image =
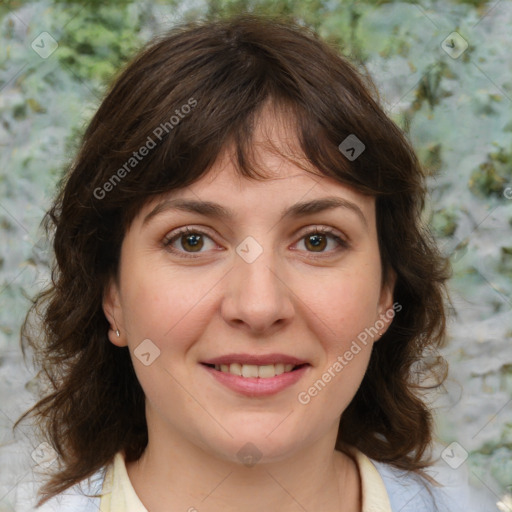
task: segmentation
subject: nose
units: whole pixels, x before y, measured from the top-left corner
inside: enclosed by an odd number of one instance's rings
[[[234,266],[226,277],[228,281],[221,307],[221,314],[225,321],[235,327],[245,329],[248,334],[261,335],[268,335],[290,323],[294,315],[293,294],[283,268],[271,250],[264,250],[255,261],[249,262],[236,254]]]

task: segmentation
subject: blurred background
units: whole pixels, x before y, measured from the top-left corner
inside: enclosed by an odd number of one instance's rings
[[[2,0],[0,7],[0,497],[0,512],[17,510],[14,505],[31,474],[37,446],[26,426],[13,433],[12,423],[35,401],[38,386],[29,357],[24,364],[19,344],[19,330],[32,297],[49,278],[48,266],[51,256],[40,223],[65,168],[75,154],[79,138],[118,69],[149,39],[182,20],[243,11],[288,14],[314,29],[372,75],[388,115],[408,134],[429,174],[430,197],[425,216],[444,251],[452,259],[453,275],[450,286],[453,304],[449,340],[443,352],[450,364],[450,375],[443,388],[430,398],[435,412],[441,469],[452,475],[468,475],[474,491],[474,511],[512,511],[512,0],[384,1],[304,0],[253,1],[223,0],[129,1]]]

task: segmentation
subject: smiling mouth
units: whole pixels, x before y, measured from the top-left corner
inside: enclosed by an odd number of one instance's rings
[[[224,364],[213,364],[201,363],[220,372],[248,378],[259,378],[263,379],[275,377],[284,373],[290,373],[310,364],[307,363],[297,365],[280,363],[274,364],[262,365],[242,364],[238,363]]]

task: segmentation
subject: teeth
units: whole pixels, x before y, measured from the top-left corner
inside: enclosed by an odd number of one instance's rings
[[[280,375],[280,374],[284,373],[285,369],[284,368],[284,364],[280,363],[279,363],[275,365],[274,364],[275,371],[275,375]]]
[[[242,365],[242,376],[245,377],[252,377],[254,378],[258,377],[258,366],[254,365]]]
[[[272,365],[267,365],[256,367],[257,369],[258,377],[263,378],[270,378],[275,376],[275,369],[274,365],[270,364]]]
[[[221,365],[221,371],[227,372],[240,376],[242,375],[242,365],[238,363],[233,363],[230,365]]]
[[[248,364],[233,363],[229,365],[224,364],[220,365],[215,365],[215,369],[225,373],[230,373],[239,376],[257,378],[255,377],[264,378],[271,378],[286,372],[292,371],[295,365],[279,363],[274,365],[273,364],[260,366]]]

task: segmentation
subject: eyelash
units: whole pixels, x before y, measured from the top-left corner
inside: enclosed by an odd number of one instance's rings
[[[208,238],[212,239],[210,235],[203,231],[198,229],[191,229],[187,227],[179,230],[171,234],[163,240],[163,246],[172,253],[184,258],[190,258],[195,259],[201,256],[202,253],[189,253],[178,250],[172,247],[172,243],[185,234],[195,234],[208,237]],[[315,235],[323,235],[333,238],[340,246],[333,252],[339,252],[339,250],[347,250],[350,246],[349,242],[340,237],[334,230],[326,227],[318,227],[304,234],[299,240]],[[325,258],[324,253],[317,253],[306,251],[311,253],[313,259]]]

